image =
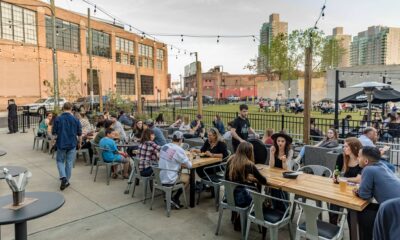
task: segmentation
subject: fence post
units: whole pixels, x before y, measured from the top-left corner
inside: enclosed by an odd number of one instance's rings
[[[25,128],[25,110],[22,115],[22,125],[23,129],[22,133],[26,133]],[[29,109],[28,110],[29,112]]]
[[[240,113],[236,112],[236,118],[240,115],[238,114]]]
[[[285,129],[285,122],[284,124],[285,119],[285,115],[283,113],[281,116],[281,131]]]
[[[345,123],[345,119],[342,119],[342,138],[346,137],[345,136],[345,132],[346,130],[345,127],[346,129]],[[349,128],[349,126],[346,127]],[[339,129],[339,126],[338,127]]]
[[[176,110],[175,112],[176,109],[174,104],[173,111],[173,117],[172,122],[174,122],[176,118]]]
[[[150,117],[153,118],[153,107],[152,106],[148,106],[150,109]]]
[[[183,100],[180,100],[180,104],[182,110],[183,107]]]

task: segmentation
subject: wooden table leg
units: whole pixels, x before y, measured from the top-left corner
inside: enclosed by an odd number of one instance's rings
[[[189,195],[190,206],[192,209],[195,205],[195,187],[196,189],[195,182],[195,169],[190,169],[190,181],[189,179],[190,187],[190,197]]]
[[[359,238],[358,218],[358,212],[354,210],[349,210],[350,218],[350,228],[349,230],[350,240],[358,240]]]

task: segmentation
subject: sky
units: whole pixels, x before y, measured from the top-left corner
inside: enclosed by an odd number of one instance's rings
[[[296,29],[305,29],[313,26],[325,1],[323,0],[111,0],[90,0],[100,7],[127,23],[147,33],[160,33],[214,35],[254,35],[258,36],[261,25],[269,20],[269,15],[273,13],[279,13],[282,21],[288,22],[289,31]],[[394,27],[400,27],[400,20],[398,11],[400,7],[400,0],[326,0],[325,18],[321,19],[318,25],[327,35],[331,34],[333,28],[339,26],[344,27],[345,34],[355,35],[359,32],[366,30],[368,26],[379,25]],[[218,44],[216,38],[209,39],[199,38],[184,38],[183,43],[180,37],[156,37],[161,41],[192,52],[198,52],[203,71],[207,71],[216,65],[222,65],[224,71],[234,74],[250,72],[243,67],[253,58],[257,55],[258,43],[251,38],[245,39],[221,39]],[[168,50],[169,63],[168,67],[173,80],[179,79],[179,75],[184,73],[184,66],[189,64],[195,60],[193,56],[185,55],[183,49],[180,53],[176,50]],[[65,9],[86,14],[88,7],[92,7],[81,0],[56,0],[56,5]],[[94,16],[112,21],[112,19],[97,11]]]

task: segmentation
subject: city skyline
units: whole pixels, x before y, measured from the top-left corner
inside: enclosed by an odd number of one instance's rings
[[[269,15],[273,13],[279,13],[282,19],[288,23],[289,32],[295,29],[303,29],[313,26],[322,6],[324,1],[306,0],[299,4],[294,4],[290,1],[255,1],[249,5],[247,1],[205,0],[183,1],[182,0],[156,1],[149,2],[143,0],[135,1],[135,6],[131,8],[129,3],[125,1],[110,1],[98,0],[97,4],[126,22],[147,32],[157,33],[206,34],[218,35],[229,34],[247,34],[259,36],[259,29],[264,22],[268,22]],[[319,28],[323,30],[326,35],[330,35],[334,27],[343,26],[345,33],[354,36],[371,26],[378,25],[393,27],[399,27],[395,9],[400,6],[400,2],[392,1],[386,1],[384,7],[381,2],[359,0],[350,2],[341,0],[327,2],[326,16],[319,24]],[[202,61],[203,72],[207,71],[216,65],[223,65],[225,71],[238,74],[250,72],[243,69],[250,59],[256,57],[258,49],[258,42],[253,42],[252,38],[246,39],[220,39],[219,44],[216,39],[184,38],[183,43],[179,37],[156,37],[159,39],[180,48],[199,52],[199,60]],[[193,56],[185,55],[176,51],[169,51],[169,71],[174,79],[179,79],[179,74],[183,74],[184,66],[195,60]],[[86,14],[88,5],[82,4],[82,1],[56,1],[57,6]],[[98,10],[95,16],[110,20],[110,18],[103,15]]]

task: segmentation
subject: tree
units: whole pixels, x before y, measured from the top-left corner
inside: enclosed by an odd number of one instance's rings
[[[59,80],[60,97],[65,97],[68,101],[72,101],[82,96],[80,85],[81,81],[77,78],[73,72],[74,71],[70,71],[68,77],[69,78],[64,79],[63,78]],[[46,92],[48,96],[54,96],[54,85],[50,82],[48,80],[44,80],[44,84],[46,87],[45,93]]]
[[[265,45],[261,45],[260,48],[261,52],[267,60],[268,67],[267,65],[268,72],[276,73],[281,81],[282,80],[282,76],[286,74],[288,70],[288,36],[285,34],[278,34],[277,36],[273,37],[269,46]]]
[[[322,53],[322,60],[321,67],[325,70],[335,68],[339,66],[342,56],[347,52],[345,48],[343,46],[343,40],[332,37],[330,37],[325,39],[324,45]]]

